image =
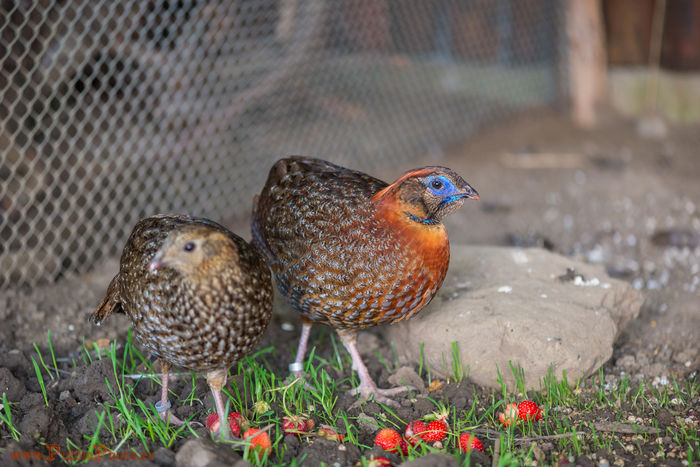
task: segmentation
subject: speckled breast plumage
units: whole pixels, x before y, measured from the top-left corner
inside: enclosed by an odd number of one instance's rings
[[[442,284],[449,262],[449,245],[445,234],[445,241],[426,249],[423,239],[391,221],[372,200],[372,196],[387,186],[385,182],[362,173],[315,159],[295,157],[281,160],[272,169],[266,185],[256,203],[253,222],[254,238],[271,267],[280,290],[305,319],[343,329],[354,329],[394,322],[409,317],[428,303]]]
[[[118,291],[123,311],[129,316],[137,339],[156,356],[178,366],[198,371],[203,371],[230,366],[251,350],[261,337],[271,317],[272,294],[269,270],[260,256],[243,240],[211,221],[180,216],[154,216],[140,221],[135,227],[124,249],[120,263]],[[225,267],[222,274],[199,283],[188,280],[174,269],[164,268],[154,272],[148,272],[149,264],[171,230],[186,223],[203,223],[223,231],[237,246],[239,259],[237,267]]]

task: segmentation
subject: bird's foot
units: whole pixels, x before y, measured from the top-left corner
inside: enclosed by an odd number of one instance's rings
[[[289,369],[290,373],[292,373],[296,379],[303,379],[305,376],[303,363],[299,362],[293,362],[289,364]]]
[[[155,403],[155,407],[161,419],[167,424],[171,424],[177,426],[181,426],[187,424],[190,428],[195,428],[203,426],[201,423],[193,421],[187,423],[175,416],[170,409],[171,405],[169,401],[167,401],[163,404],[159,401]]]
[[[389,406],[398,406],[399,404],[390,397],[415,388],[408,386],[404,386],[386,389],[382,389],[373,384],[361,384],[355,388],[350,390],[349,393],[353,395],[360,395],[360,400],[365,401],[371,399]]]
[[[298,362],[294,362],[289,365],[290,376],[285,380],[286,385],[290,385],[295,383],[299,380],[303,381],[305,389],[310,390],[314,389],[306,380],[306,376],[304,372],[303,363]]]

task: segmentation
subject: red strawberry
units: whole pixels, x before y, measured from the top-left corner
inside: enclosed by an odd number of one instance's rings
[[[421,437],[426,431],[426,426],[422,421],[418,420],[414,420],[408,424],[405,430],[404,436],[408,443],[415,446],[421,442]]]
[[[241,433],[241,428],[239,422],[240,418],[237,418],[233,416],[235,414],[229,414],[228,419],[229,423],[229,427],[232,434],[237,437],[240,437]]]
[[[473,449],[483,452],[483,443],[475,436],[468,433],[462,433],[459,438],[459,448],[461,452],[466,453],[470,452]]]
[[[448,427],[443,418],[438,420],[434,420],[428,423],[425,427],[425,432],[420,436],[424,441],[428,442],[439,441],[443,439],[447,436]]]
[[[499,419],[502,425],[507,427],[514,423],[518,421],[518,406],[514,403],[512,403],[507,405],[505,409],[505,413],[500,411],[499,415]]]
[[[387,452],[394,452],[401,451],[405,456],[408,450],[406,442],[401,437],[399,433],[390,428],[386,428],[379,431],[375,437],[374,444],[379,446]]]
[[[219,428],[219,418],[217,413],[211,413],[207,416],[205,424],[208,429],[212,432],[218,432]]]
[[[367,467],[391,467],[391,462],[385,457],[377,456],[379,457],[372,457],[367,463]]]
[[[240,413],[232,413],[227,416],[229,423],[230,431],[234,436],[239,437],[241,433],[241,429],[238,420],[240,420]],[[220,428],[219,418],[217,413],[212,413],[207,416],[205,424],[210,431],[214,433],[218,432]],[[239,416],[236,418],[236,414]]]
[[[237,412],[231,412],[228,416],[228,418],[229,420],[234,419],[240,423],[240,422],[244,420],[244,418],[241,413]]]
[[[236,421],[241,430],[246,430],[252,427],[250,423],[241,413],[237,412],[233,412],[228,415],[228,419],[229,421],[234,420]]]
[[[297,415],[293,415],[291,416],[285,416],[282,421],[282,428],[285,434],[297,434],[308,431],[307,428],[307,418]]]
[[[258,451],[257,457],[259,461],[263,455],[268,456],[271,451],[271,441],[267,432],[258,429],[252,428],[246,431],[243,435],[243,438],[250,441],[251,445],[251,451]]]
[[[542,419],[541,410],[535,402],[527,400],[520,402],[517,408],[520,419],[528,421],[536,421]]]

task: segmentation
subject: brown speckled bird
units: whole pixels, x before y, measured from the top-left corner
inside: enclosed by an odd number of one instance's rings
[[[442,219],[459,208],[466,199],[479,199],[477,192],[452,170],[442,167],[425,167],[409,171],[390,185],[368,175],[321,160],[296,156],[280,160],[272,168],[262,192],[254,201],[252,228],[254,239],[272,269],[279,289],[301,315],[303,326],[296,359],[289,367],[297,376],[303,375],[303,361],[311,325],[317,323],[335,328],[353,360],[353,368],[359,373],[360,385],[352,391],[366,399],[372,393],[377,401],[391,402],[387,397],[404,389],[378,389],[363,363],[356,346],[356,332],[361,328],[395,322],[410,317],[430,302],[443,282],[449,263],[449,241]]]
[[[272,309],[272,289],[270,272],[263,259],[252,246],[220,225],[207,219],[184,216],[157,215],[140,220],[133,229],[121,256],[119,273],[111,280],[105,297],[90,318],[97,325],[113,312],[124,312],[130,319],[136,337],[146,349],[159,358],[162,369],[162,388],[161,399],[156,408],[162,418],[176,424],[184,423],[169,412],[168,373],[172,365],[206,373],[207,381],[212,391],[220,420],[225,420],[221,389],[225,384],[229,368],[251,350],[259,340],[270,321]],[[222,438],[227,436],[226,423],[221,423]]]

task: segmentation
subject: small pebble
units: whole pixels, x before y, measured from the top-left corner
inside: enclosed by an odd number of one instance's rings
[[[573,284],[577,286],[596,286],[600,285],[600,283],[599,279],[595,277],[589,280],[584,280],[580,275],[576,275],[573,280]]]

